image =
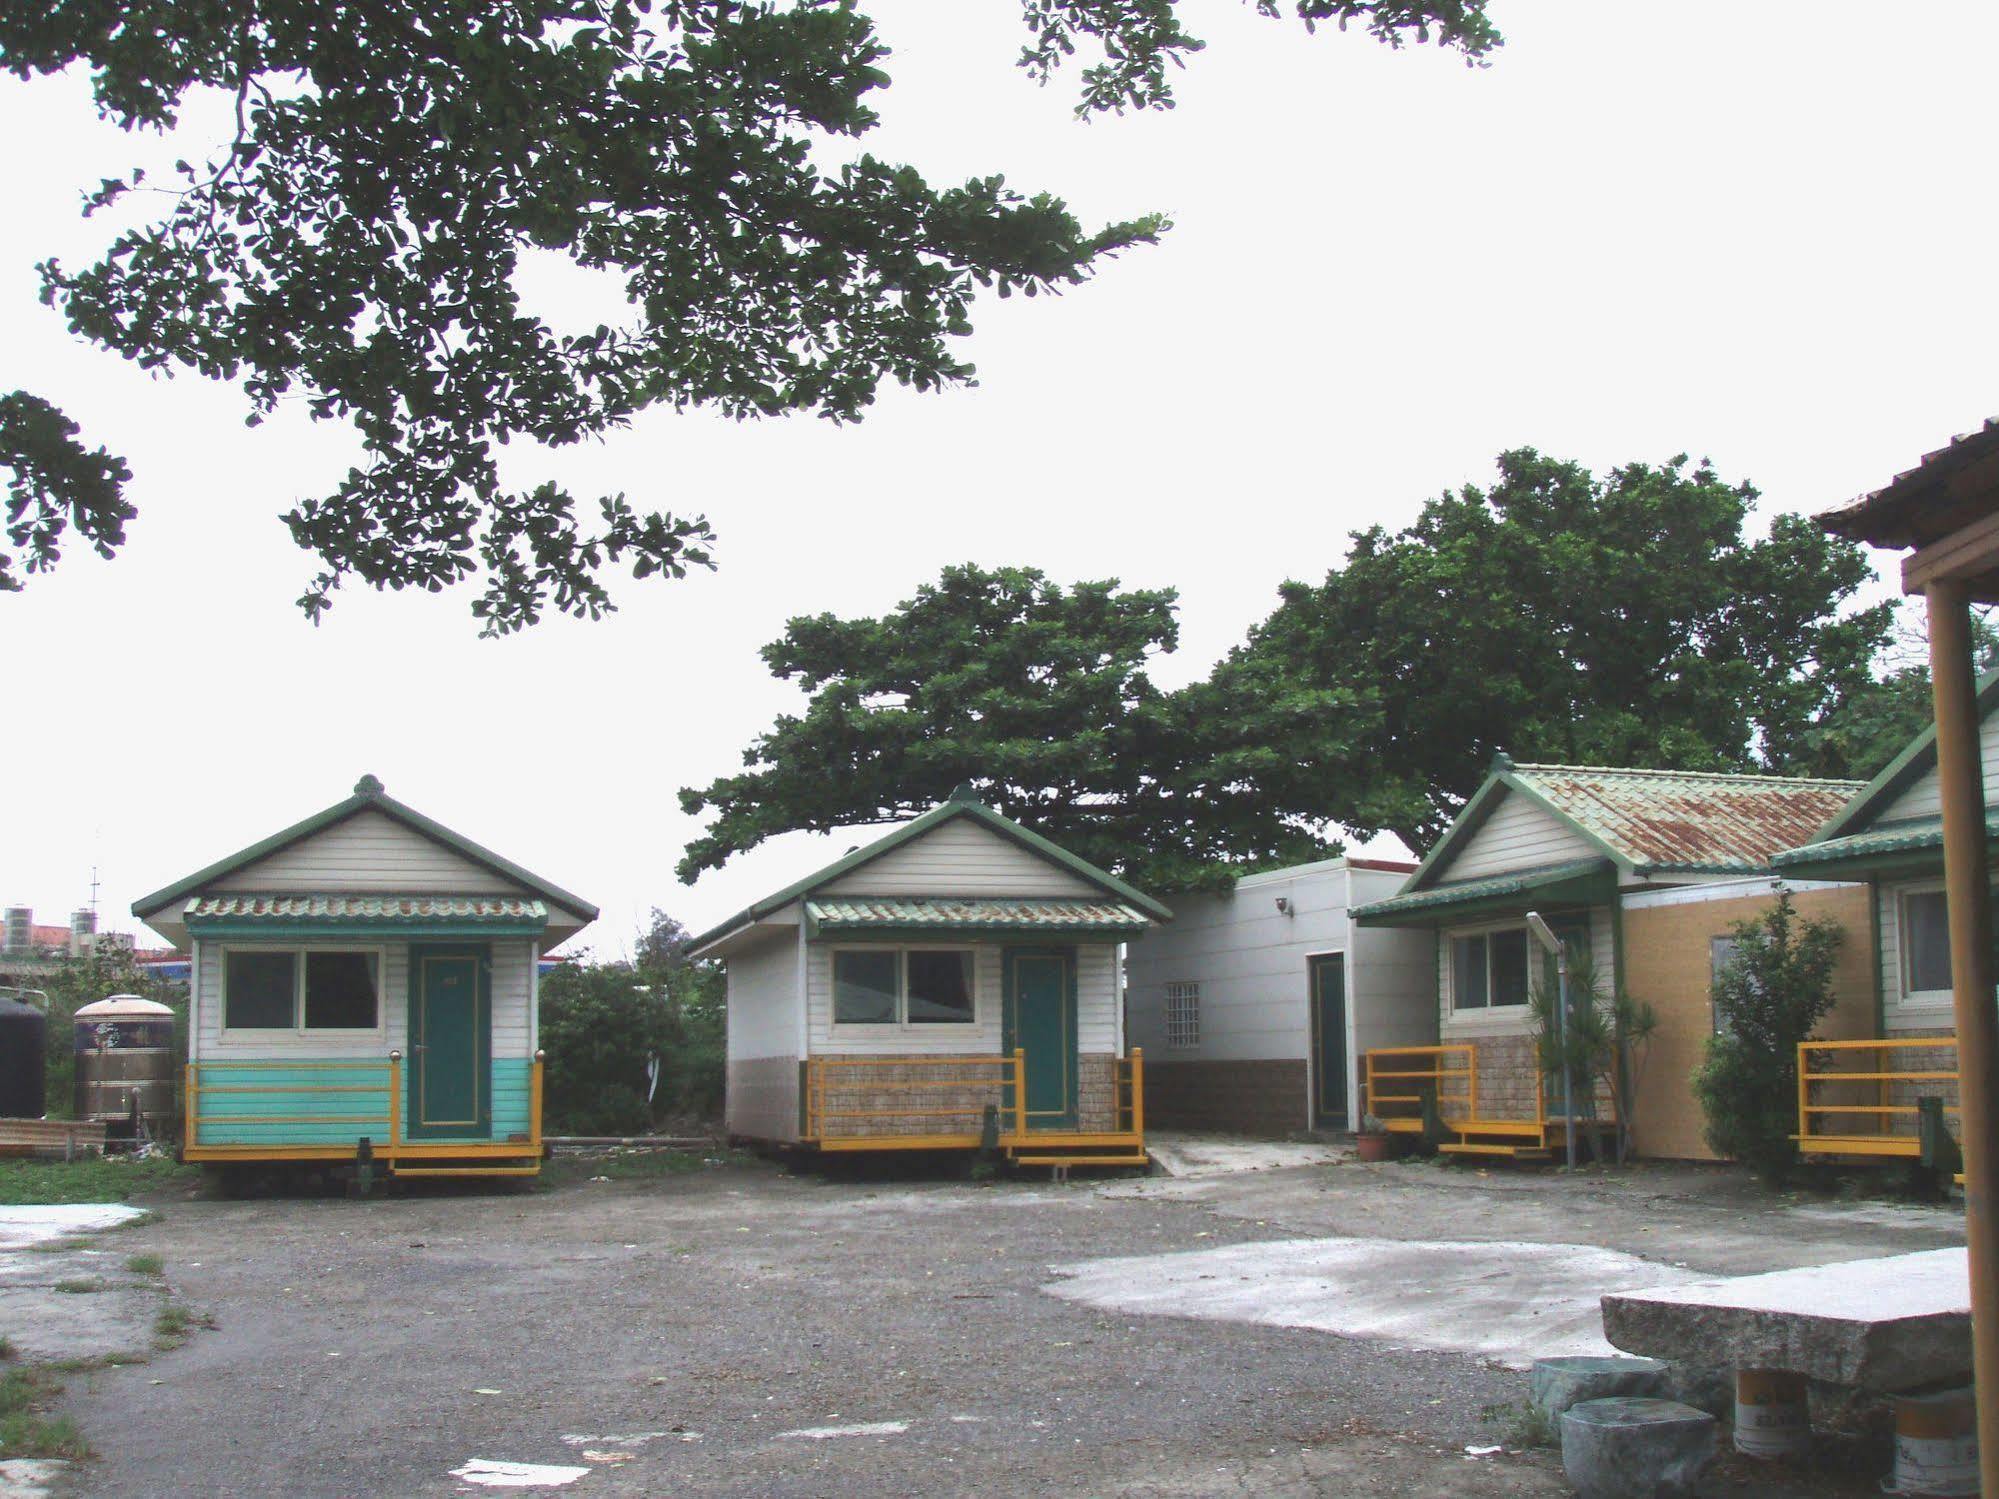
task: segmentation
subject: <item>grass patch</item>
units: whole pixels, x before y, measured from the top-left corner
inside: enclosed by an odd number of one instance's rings
[[[126,1270],[132,1273],[147,1276],[158,1276],[163,1273],[164,1263],[160,1255],[152,1253],[142,1253],[128,1256],[124,1262]]]
[[[104,1288],[102,1282],[93,1278],[69,1278],[56,1282],[52,1288],[56,1292],[67,1294],[89,1294],[99,1292]]]
[[[94,1454],[68,1416],[47,1414],[47,1408],[62,1388],[34,1370],[16,1369],[0,1375],[0,1458],[57,1458],[75,1460],[87,1459]]]
[[[178,1165],[169,1157],[92,1156],[69,1161],[0,1160],[0,1204],[66,1204],[123,1201],[138,1193],[149,1193],[200,1181],[199,1167]]]
[[[129,1353],[109,1353],[100,1355],[62,1359],[40,1364],[40,1368],[57,1373],[81,1373],[94,1372],[109,1368],[141,1364],[148,1362],[144,1355]]]
[[[205,1313],[199,1313],[179,1303],[170,1303],[163,1307],[156,1318],[154,1331],[156,1347],[165,1350],[180,1347],[197,1328],[213,1328],[213,1318]]]
[[[1481,1423],[1499,1426],[1501,1440],[1507,1446],[1520,1449],[1556,1447],[1560,1445],[1560,1436],[1556,1425],[1539,1406],[1530,1401],[1521,1401],[1482,1406],[1480,1410]]]

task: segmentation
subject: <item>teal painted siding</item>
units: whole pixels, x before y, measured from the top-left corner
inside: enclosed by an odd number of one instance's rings
[[[492,1093],[492,1128],[494,1138],[503,1140],[510,1134],[528,1134],[529,1126],[532,1063],[527,1059],[496,1059],[491,1063]]]
[[[291,1067],[205,1062],[198,1066],[198,1145],[347,1145],[363,1137],[385,1143],[389,1134],[388,1070],[385,1061],[370,1059],[307,1067]],[[495,1059],[491,1065],[493,1139],[530,1132],[531,1062],[526,1059]],[[290,1122],[271,1122],[273,1115],[285,1115]],[[343,1091],[306,1091],[334,1087]]]

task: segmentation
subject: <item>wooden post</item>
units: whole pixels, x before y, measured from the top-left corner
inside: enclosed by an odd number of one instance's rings
[[[1025,1070],[1025,1050],[1017,1047],[1013,1054],[1015,1109],[1014,1135],[1024,1139],[1027,1131],[1027,1094]]]
[[[531,1140],[538,1154],[542,1143],[542,1120],[545,1052],[537,1048],[532,1059],[531,1086]]]
[[[1983,1493],[1999,1496],[1999,1217],[1999,1033],[1999,1006],[1995,1006],[1990,890],[1978,712],[1972,663],[1968,590],[1962,582],[1946,578],[1926,585],[1958,1067],[1977,1412]]]
[[[1145,1125],[1144,1077],[1145,1057],[1142,1048],[1133,1048],[1133,1087],[1134,1129],[1142,1138]]]
[[[400,1117],[401,1091],[401,1051],[393,1050],[389,1053],[388,1074],[388,1156],[391,1161],[395,1160],[401,1136]]]
[[[199,1104],[197,1070],[196,1064],[191,1061],[186,1066],[186,1082],[184,1090],[184,1150],[198,1144],[198,1112]]]

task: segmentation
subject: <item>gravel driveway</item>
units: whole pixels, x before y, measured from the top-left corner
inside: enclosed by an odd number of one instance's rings
[[[1588,1243],[1727,1274],[1962,1241],[1953,1215],[1919,1209],[1788,1206],[1775,1233],[1769,1204],[1726,1173],[1644,1167],[1617,1178],[1479,1175],[1421,1167],[1318,1166],[1198,1179],[1053,1186],[820,1178],[750,1161],[650,1180],[565,1183],[534,1192],[445,1192],[387,1200],[174,1201],[120,1244],[161,1254],[173,1294],[216,1318],[216,1328],[148,1364],[73,1378],[67,1405],[102,1455],[73,1479],[81,1495],[486,1493],[455,1473],[475,1460],[587,1469],[557,1494],[1113,1494],[1550,1495],[1568,1492],[1544,1452],[1468,1460],[1464,1446],[1499,1439],[1482,1409],[1524,1400],[1525,1376],[1462,1353],[1419,1351],[1288,1326],[1113,1312],[1048,1294],[1056,1266],[1328,1235]],[[1729,1494],[1864,1493],[1818,1476],[1789,1483],[1728,1474]]]

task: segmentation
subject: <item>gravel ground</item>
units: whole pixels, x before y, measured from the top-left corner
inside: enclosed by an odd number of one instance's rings
[[[1568,1492],[1545,1451],[1467,1460],[1465,1444],[1498,1441],[1506,1424],[1480,1412],[1525,1401],[1525,1376],[1469,1358],[1274,1326],[1109,1314],[1046,1294],[1053,1264],[1326,1234],[1589,1242],[1730,1273],[1954,1243],[1952,1216],[1915,1209],[1787,1205],[1773,1234],[1768,1203],[1728,1173],[1645,1167],[1617,1179],[1325,1165],[1179,1181],[974,1186],[941,1180],[824,1178],[749,1160],[685,1175],[490,1194],[448,1190],[370,1202],[306,1198],[161,1203],[161,1221],[119,1234],[120,1250],[160,1253],[174,1296],[214,1316],[217,1326],[149,1364],[72,1378],[67,1406],[102,1454],[70,1479],[79,1494],[407,1495],[481,1492],[451,1474],[472,1459],[587,1466],[568,1494],[1101,1494],[1554,1495]],[[1716,1492],[1785,1495],[1877,1493],[1872,1478],[1752,1474],[1727,1465]]]

